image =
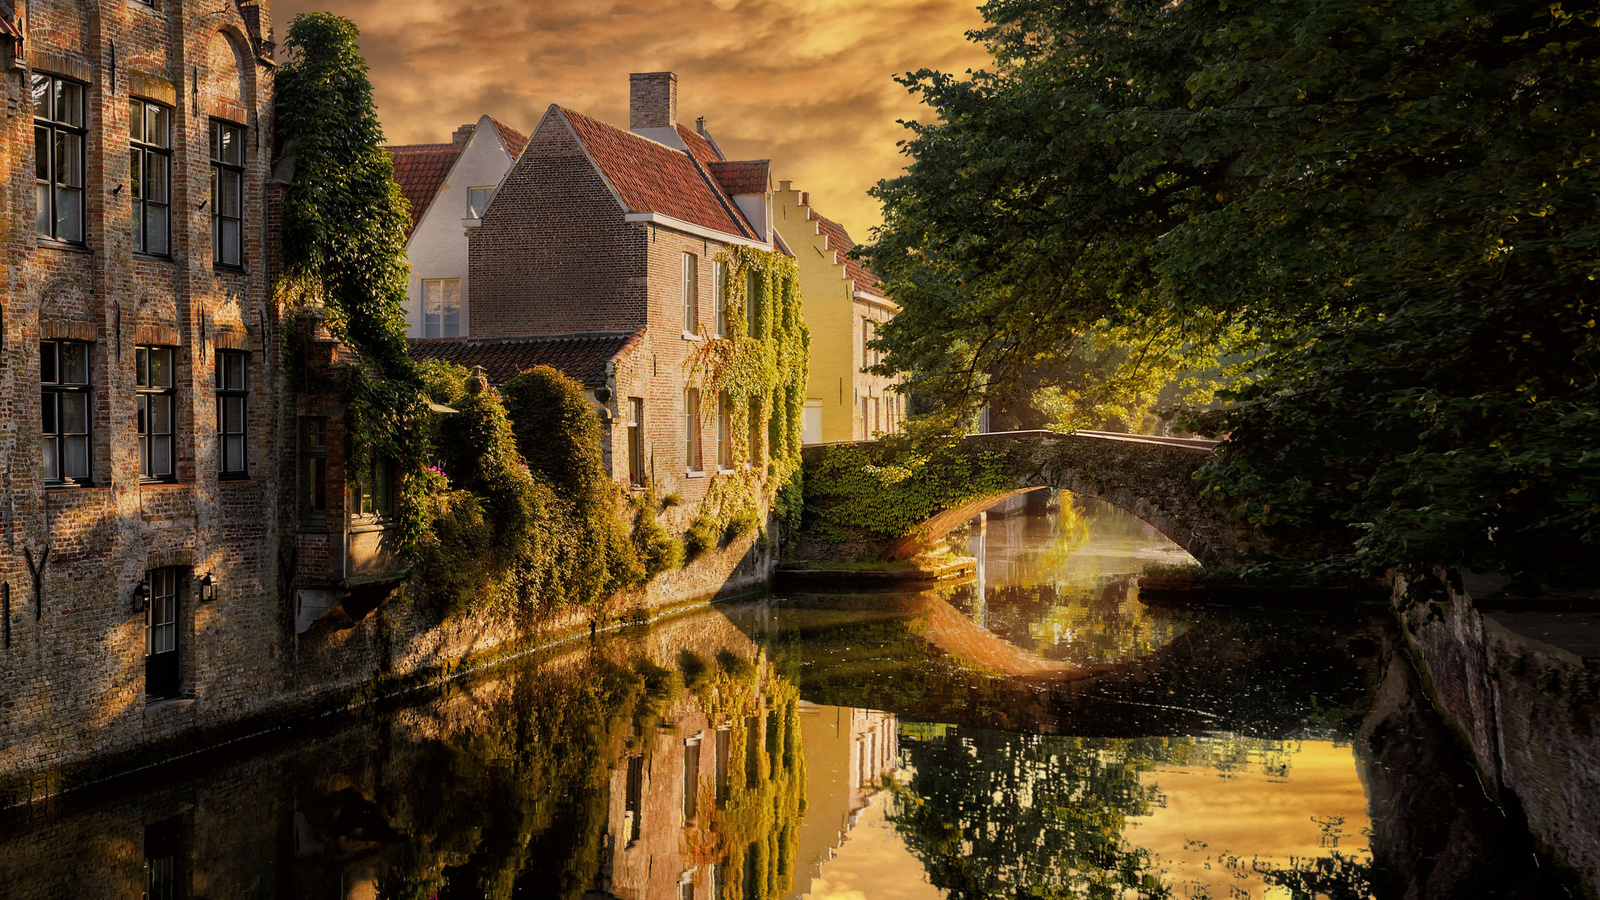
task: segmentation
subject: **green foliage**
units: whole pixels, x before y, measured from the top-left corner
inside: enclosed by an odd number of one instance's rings
[[[718,256],[727,269],[727,337],[719,338],[704,333],[690,367],[704,397],[725,400],[729,414],[730,448],[733,459],[749,461],[751,472],[719,477],[707,498],[685,538],[693,557],[717,546],[732,534],[749,533],[748,519],[755,514],[755,498],[764,493],[779,521],[791,526],[798,524],[800,489],[800,450],[809,361],[810,334],[804,321],[797,266],[792,257],[735,246]],[[716,415],[716,402],[702,403],[707,414]],[[749,497],[727,494],[735,485]]]
[[[421,482],[426,449],[420,437],[427,421],[416,373],[406,353],[404,305],[409,282],[404,240],[410,214],[393,177],[392,159],[386,150],[354,24],[330,13],[298,15],[290,25],[285,42],[287,61],[276,75],[276,127],[282,155],[295,157],[295,176],[283,200],[282,249],[286,272],[276,291],[284,305],[312,306],[360,360],[342,367],[336,381],[347,406],[348,466],[357,471],[373,458],[398,461],[398,511],[408,545],[420,539],[425,520]]]
[[[635,493],[630,499],[633,515],[631,539],[647,578],[683,567],[686,557],[684,542],[674,536],[661,523],[658,517],[663,502],[656,499],[653,488]]]
[[[648,565],[624,530],[615,489],[600,466],[598,428],[577,384],[552,371],[540,371],[506,385],[522,415],[515,428],[498,393],[485,387],[457,387],[448,368],[429,369],[429,380],[446,396],[454,398],[458,412],[441,418],[436,435],[438,458],[454,490],[436,491],[428,500],[432,527],[422,542],[418,572],[421,586],[447,610],[487,609],[521,615],[537,608],[576,604],[597,605],[616,592],[643,584]],[[538,469],[528,466],[517,447],[535,433],[546,442]],[[584,403],[581,416],[573,412],[577,403]]]
[[[840,542],[863,538],[894,539],[914,535],[918,526],[937,513],[1012,487],[1004,467],[1006,455],[1003,451],[972,452],[963,450],[958,442],[891,437],[875,444],[838,445],[827,448],[810,469],[804,486],[808,533],[827,541]]]
[[[1252,0],[1227,2],[992,0],[983,7],[994,68],[962,80],[923,70],[904,81],[938,113],[935,124],[913,124],[908,175],[878,186],[887,224],[865,254],[906,310],[885,329],[886,366],[929,372],[915,387],[940,398],[975,399],[1021,382],[1032,362],[1067,356],[1099,336],[1180,370],[1187,354],[1238,354],[1223,408],[1189,418],[1189,426],[1231,437],[1204,476],[1259,523],[1354,545],[1347,561],[1367,571],[1434,563],[1504,569],[1531,582],[1600,579],[1600,358],[1595,263],[1600,237],[1595,134],[1600,111],[1600,11],[1529,0],[1486,5],[1472,0]]]

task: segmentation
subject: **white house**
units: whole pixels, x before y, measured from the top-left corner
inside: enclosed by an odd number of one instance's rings
[[[466,230],[479,224],[483,212],[527,142],[527,138],[485,114],[477,123],[459,127],[450,143],[394,146],[388,148],[394,161],[395,179],[411,205],[412,223],[406,246],[411,273],[406,312],[409,338],[466,337],[468,332],[470,295]]]

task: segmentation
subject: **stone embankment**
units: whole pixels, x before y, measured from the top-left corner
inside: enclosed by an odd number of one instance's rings
[[[1521,810],[1536,841],[1551,858],[1578,875],[1590,897],[1600,897],[1600,731],[1600,597],[1546,596],[1534,599],[1494,599],[1500,586],[1491,579],[1451,580],[1431,597],[1406,599],[1407,583],[1396,584],[1395,599],[1402,625],[1431,699],[1470,749],[1484,785],[1506,809]]]

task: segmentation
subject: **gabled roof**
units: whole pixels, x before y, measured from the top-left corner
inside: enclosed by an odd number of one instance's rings
[[[520,155],[527,143],[528,137],[505,125],[492,117],[488,117],[496,129],[500,138],[513,160]]]
[[[836,252],[836,261],[844,266],[846,275],[855,282],[853,289],[882,297],[884,292],[878,286],[880,282],[879,277],[858,260],[849,258],[848,253],[856,246],[842,225],[821,215],[812,209],[809,214],[812,220],[817,223],[818,232],[827,239],[829,249]]]
[[[464,150],[469,139],[458,138],[453,144],[424,144],[391,146],[387,148],[394,160],[395,180],[400,187],[402,194],[410,203],[412,222],[406,233],[407,238],[419,224]],[[526,136],[510,128],[492,117],[486,117],[495,128],[499,138],[513,160],[520,155],[528,140]]]
[[[706,165],[707,169],[724,190],[730,194],[764,194],[771,186],[770,167],[770,160],[754,160],[750,161],[714,161]]]
[[[523,337],[414,339],[409,342],[409,353],[413,359],[439,359],[470,368],[482,366],[490,383],[499,385],[524,372],[540,366],[550,366],[588,387],[605,385],[607,363],[627,351],[644,333],[640,331],[588,332]]]
[[[725,159],[720,150],[708,137],[680,123],[676,127],[676,131],[688,150],[702,166]]]
[[[387,147],[394,161],[395,179],[403,195],[409,202],[412,222],[406,233],[407,239],[420,222],[462,152],[462,148],[449,144],[420,144]]]
[[[629,213],[655,213],[748,240],[762,240],[736,205],[692,154],[606,124],[571,110],[556,108]]]

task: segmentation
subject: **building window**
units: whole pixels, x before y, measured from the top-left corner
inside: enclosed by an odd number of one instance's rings
[[[189,877],[184,824],[180,819],[176,818],[145,827],[144,843],[145,877],[144,900],[187,900],[189,893],[187,882]]]
[[[730,785],[729,760],[731,733],[729,728],[721,727],[716,731],[714,746],[714,783],[715,797],[720,806],[727,798]]]
[[[761,423],[761,405],[756,397],[751,397],[749,401],[748,418],[748,444],[749,462],[753,465],[759,465],[762,458]]]
[[[640,838],[642,831],[642,798],[644,786],[644,758],[641,754],[628,758],[625,788],[625,807],[624,811],[627,841],[630,845]]]
[[[212,119],[210,126],[211,192],[213,265],[238,269],[242,265],[242,234],[244,167],[245,160],[244,131],[241,127]]]
[[[686,825],[695,821],[698,814],[698,794],[700,778],[700,764],[701,740],[697,737],[685,741],[685,757],[683,773],[683,803],[682,808],[683,820]]]
[[[632,485],[642,487],[645,483],[643,423],[644,411],[644,400],[640,398],[628,398],[627,444],[629,480]]]
[[[733,464],[731,442],[731,416],[730,403],[727,393],[719,395],[717,423],[717,463],[719,468],[724,469],[731,468]]]
[[[423,293],[424,337],[431,338],[460,336],[461,303],[460,279],[427,279],[422,282]]]
[[[684,416],[686,459],[687,468],[691,471],[697,472],[702,470],[703,464],[701,449],[699,390],[693,388],[685,390],[684,401]]]
[[[134,252],[165,257],[169,252],[170,187],[171,183],[171,114],[168,108],[136,99],[130,102],[130,181],[132,185],[132,224]]]
[[[172,348],[157,347],[136,347],[137,426],[139,449],[139,471],[142,479],[171,481],[175,477],[174,428],[175,405],[174,352]]]
[[[692,253],[684,252],[683,257],[683,277],[684,331],[692,334],[697,332],[699,327],[698,310],[698,290],[697,257]]]
[[[872,365],[872,353],[869,343],[872,338],[872,320],[863,317],[861,331],[862,370],[865,370]]]
[[[247,475],[246,443],[246,353],[223,350],[216,353],[217,426],[219,473],[225,477],[243,477]]]
[[[146,642],[146,694],[152,698],[168,698],[180,696],[180,663],[179,617],[183,569],[163,568],[150,571],[147,575],[148,592]]]
[[[712,278],[715,333],[717,337],[724,338],[728,337],[726,276],[725,265],[720,261],[713,261]]]
[[[861,409],[862,439],[870,440],[872,436],[871,431],[870,405],[871,400],[867,397],[860,398]]]
[[[87,483],[90,477],[90,464],[92,421],[90,406],[90,344],[76,341],[44,341],[41,345],[42,431],[45,480],[49,483]]]
[[[394,465],[392,460],[372,460],[351,482],[352,508],[358,515],[380,519],[392,518],[394,510]]]
[[[328,446],[327,419],[320,417],[302,418],[301,475],[302,524],[311,527],[321,527],[326,525],[328,509],[328,493],[327,470]]]
[[[84,243],[85,125],[84,89],[81,84],[42,74],[33,74],[32,79],[36,165],[36,230],[41,237],[69,243]]]
[[[482,218],[496,191],[494,186],[488,187],[474,187],[468,189],[467,214],[468,218]]]
[[[753,338],[758,335],[758,316],[760,301],[759,291],[760,281],[759,275],[753,268],[746,271],[746,297],[745,304],[747,331],[747,335]]]

